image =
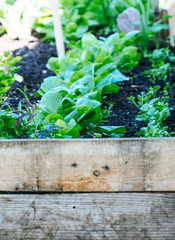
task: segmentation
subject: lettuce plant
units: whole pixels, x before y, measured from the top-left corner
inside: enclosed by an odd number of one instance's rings
[[[59,58],[51,58],[48,63],[48,68],[54,72],[57,76],[46,78],[42,84],[40,89],[37,94],[41,97],[38,107],[37,113],[35,117],[36,122],[40,119],[42,122],[49,121],[54,121],[54,124],[64,128],[59,130],[55,137],[78,137],[81,129],[84,132],[90,132],[97,131],[102,132],[111,136],[121,136],[125,131],[124,127],[105,126],[101,125],[103,121],[103,112],[101,107],[102,103],[102,95],[112,93],[116,94],[119,90],[117,83],[130,80],[120,72],[117,68],[121,69],[128,70],[137,65],[141,57],[136,48],[132,48],[128,46],[131,42],[129,38],[122,37],[118,34],[114,34],[106,38],[101,38],[99,41],[95,36],[90,33],[85,33],[74,49],[67,51],[66,55]],[[128,54],[130,50],[135,53],[130,58],[125,57],[127,54],[123,54],[123,58],[118,59],[119,52],[123,51],[126,47]]]

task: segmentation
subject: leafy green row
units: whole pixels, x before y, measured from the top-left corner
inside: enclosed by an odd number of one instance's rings
[[[175,61],[175,55],[170,52],[169,48],[162,48],[160,49],[155,49],[152,53],[148,54],[149,61],[152,63],[152,68],[145,71],[144,70],[144,74],[146,74],[152,84],[155,85],[156,81],[156,80],[161,81],[163,81],[166,86],[170,85],[169,84],[167,81],[167,78],[170,73],[171,73],[172,69],[171,63],[173,64]],[[167,62],[168,60],[168,64]]]
[[[84,33],[90,31],[97,36],[104,35],[102,36],[107,36],[112,33],[117,31],[117,27],[116,22],[117,16],[121,13],[126,9],[130,7],[135,7],[140,13],[140,21],[141,29],[141,33],[142,37],[139,36],[137,39],[137,43],[143,47],[148,45],[148,28],[150,24],[149,20],[152,16],[151,0],[149,3],[145,0],[138,0],[136,1],[128,0],[76,0],[72,1],[68,0],[60,0],[61,17],[64,35],[66,45],[69,48],[73,47],[77,40],[81,39]],[[39,16],[36,20],[34,25],[34,29],[40,33],[44,34],[43,40],[47,40],[49,41],[54,40],[54,32],[52,12],[50,8],[42,8]]]
[[[107,35],[112,32],[116,31],[116,10],[115,6],[116,4],[116,0],[76,0],[72,1],[68,0],[60,0],[60,5],[61,3],[60,9],[62,14],[61,17],[63,29],[64,33],[65,41],[68,47],[73,46],[76,42],[78,40],[83,36],[83,34],[91,30],[93,33]],[[41,16],[37,18],[34,27],[38,32],[46,34],[43,40],[49,40],[49,41],[54,39],[54,32],[52,14],[51,9],[47,8],[43,8],[41,11]]]
[[[173,68],[173,64],[175,60],[174,54],[167,48],[161,48],[159,49],[155,49],[151,54],[150,52],[147,56],[151,64],[152,68],[147,70],[142,73],[146,74],[153,86],[146,91],[148,92],[142,92],[137,98],[137,100],[132,96],[128,98],[140,111],[138,117],[137,115],[136,121],[142,121],[146,123],[146,127],[142,127],[140,131],[136,134],[146,137],[168,137],[173,135],[174,133],[168,133],[168,127],[163,125],[165,121],[170,115],[170,110],[173,109],[169,106],[168,99],[169,99],[167,89],[171,90],[171,87],[169,81],[166,81],[171,74]],[[159,83],[159,82],[162,83],[162,87],[154,84]],[[157,95],[163,95],[163,97],[157,97]]]
[[[147,92],[142,92],[137,98],[137,103],[134,97],[130,97],[128,98],[140,111],[139,110],[139,115],[137,116],[136,121],[142,121],[146,123],[146,127],[142,127],[140,131],[136,134],[146,137],[168,137],[175,133],[170,133],[167,131],[168,127],[163,125],[165,121],[170,115],[170,110],[172,110],[169,105],[168,101],[169,97],[165,97],[159,98],[161,97],[156,97],[156,92],[159,88],[159,86],[155,86],[154,88],[149,88]]]
[[[120,72],[117,67],[124,72],[129,70],[138,64],[141,56],[137,51],[137,48],[133,46],[129,46],[132,40],[128,37],[122,37],[118,34],[114,34],[106,38],[102,38],[98,41],[96,37],[90,33],[86,33],[78,43],[75,48],[67,52],[65,56],[60,56],[60,58],[51,58],[48,63],[48,67],[57,74],[57,76],[46,78],[42,84],[40,89],[37,94],[42,97],[38,107],[37,113],[35,117],[35,121],[53,122],[57,126],[62,128],[55,131],[59,132],[54,137],[79,137],[79,131],[88,132],[97,131],[112,134],[112,136],[122,136],[120,135],[125,132],[125,127],[119,127],[99,126],[103,118],[103,110],[101,109],[102,101],[102,94],[116,93],[120,90],[116,84],[122,81],[130,80]]]
[[[116,22],[118,15],[128,8],[133,7],[137,9],[140,16],[138,24],[140,26],[140,30],[134,31],[136,33],[135,38],[135,44],[139,47],[141,52],[146,56],[148,52],[148,43],[151,38],[155,43],[156,47],[159,47],[160,41],[160,34],[156,34],[164,29],[168,29],[168,24],[162,24],[162,21],[170,17],[171,16],[167,16],[161,20],[154,22],[154,17],[152,5],[152,1],[142,0],[135,0],[137,1],[129,0],[76,0],[72,1],[68,0],[60,0],[61,4],[60,10],[64,36],[64,40],[68,48],[73,48],[77,41],[82,38],[83,34],[89,31],[97,36],[107,36],[111,33],[116,32],[118,28]],[[34,29],[40,33],[44,34],[43,40],[51,41],[55,39],[54,32],[52,12],[50,8],[42,8],[40,15],[36,20],[34,26],[33,24]]]

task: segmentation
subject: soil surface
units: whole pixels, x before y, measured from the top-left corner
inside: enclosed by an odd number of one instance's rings
[[[150,64],[148,59],[141,59],[139,65],[133,69],[129,75],[131,79],[129,82],[123,83],[120,87],[120,91],[115,96],[114,94],[109,97],[108,96],[108,100],[114,103],[112,110],[111,117],[108,118],[110,125],[122,125],[126,127],[127,131],[124,137],[140,137],[135,133],[139,132],[141,127],[146,125],[142,122],[136,121],[135,119],[139,112],[139,110],[134,104],[130,102],[127,98],[131,96],[137,97],[141,92],[146,92],[149,87],[153,87],[148,78],[144,75],[142,73],[146,70],[151,68],[151,64]],[[168,96],[170,97],[169,102],[170,107],[175,108],[175,70],[168,75],[167,81],[171,82],[172,89],[169,92]],[[168,126],[168,132],[175,132],[175,109],[172,109],[170,116],[166,119],[165,126]],[[159,85],[163,89],[165,85],[163,82],[157,81],[155,85]],[[157,97],[162,97],[161,93],[159,92]]]
[[[30,97],[32,93],[36,92],[39,88],[44,78],[51,76],[55,74],[47,69],[46,65],[50,57],[56,57],[56,47],[52,45],[47,42],[42,42],[36,38],[32,36],[27,40],[11,40],[6,34],[0,37],[0,53],[8,50],[12,52],[13,56],[21,56],[22,60],[17,66],[21,67],[16,73],[23,77],[23,82],[18,82],[16,81],[12,84],[11,89],[8,94],[11,99],[10,103],[17,107],[19,101],[24,97],[22,93],[17,89],[25,90],[26,94],[29,96],[32,103],[36,102],[37,98]]]
[[[18,91],[17,89],[25,90],[30,99],[32,103],[37,102],[37,98],[30,97],[30,95],[38,90],[44,78],[55,74],[48,70],[46,66],[47,62],[50,57],[56,57],[56,47],[46,42],[42,42],[36,38],[32,37],[28,40],[13,40],[9,39],[7,35],[0,36],[0,53],[4,51],[10,50],[14,56],[22,56],[23,60],[19,63],[20,69],[17,73],[22,76],[24,80],[20,83],[16,81],[12,84],[11,90],[9,92],[10,102],[13,106],[17,106],[19,101],[23,98],[23,94]],[[120,84],[120,89],[119,93],[107,96],[107,100],[113,104],[110,115],[107,119],[106,125],[125,126],[127,130],[124,137],[138,137],[136,134],[145,123],[140,122],[136,122],[135,118],[138,114],[138,110],[127,98],[130,96],[137,96],[140,92],[145,91],[151,86],[151,84],[148,79],[141,73],[144,71],[151,68],[151,64],[149,63],[148,59],[141,59],[139,66],[135,67],[128,75],[131,80],[127,82]],[[170,81],[172,85],[171,91],[169,92],[170,100],[169,99],[170,106],[175,107],[175,69],[168,77],[168,81]],[[168,131],[171,132],[175,132],[175,110],[171,110],[171,115],[166,121],[165,125],[169,126]],[[155,84],[163,87],[163,83],[159,82]],[[89,135],[84,137],[90,137]]]

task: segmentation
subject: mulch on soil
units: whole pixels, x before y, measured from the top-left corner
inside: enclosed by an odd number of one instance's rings
[[[30,95],[38,90],[44,78],[54,75],[54,73],[48,70],[46,67],[47,62],[50,57],[56,57],[56,47],[46,42],[42,42],[36,38],[32,37],[27,41],[13,40],[9,39],[7,35],[2,36],[4,37],[0,37],[0,52],[11,50],[14,56],[22,56],[23,60],[19,63],[20,69],[17,73],[23,77],[24,81],[20,83],[16,81],[12,84],[11,90],[9,92],[10,102],[13,106],[17,106],[19,101],[24,97],[22,93],[17,89],[25,90],[27,95],[29,96],[32,103],[36,103],[38,99],[30,96]],[[107,118],[108,122],[107,125],[122,126],[126,127],[127,131],[124,137],[137,137],[136,133],[139,131],[142,126],[144,126],[142,122],[136,122],[135,118],[138,114],[138,110],[127,98],[131,95],[135,97],[142,91],[146,91],[148,87],[151,87],[151,84],[148,79],[141,73],[144,71],[151,68],[151,64],[149,63],[148,59],[141,59],[139,66],[135,67],[128,75],[131,79],[130,81],[120,84],[120,89],[119,93],[108,96],[107,100],[113,103],[113,107],[111,111],[111,116]],[[170,81],[172,84],[172,89],[169,94],[170,99],[169,102],[173,108],[175,105],[175,70],[169,76],[167,81]],[[175,110],[171,110],[171,116],[167,119],[165,124],[169,127],[169,132],[175,132]],[[163,87],[163,83],[157,82],[156,84]]]

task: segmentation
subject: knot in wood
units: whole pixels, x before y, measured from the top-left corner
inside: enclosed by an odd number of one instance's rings
[[[97,178],[100,174],[101,173],[97,170],[96,169],[93,173]]]

